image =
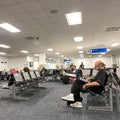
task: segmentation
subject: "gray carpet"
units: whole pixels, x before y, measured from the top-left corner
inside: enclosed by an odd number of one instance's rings
[[[86,109],[87,95],[85,94],[81,96],[84,96],[84,103],[83,101],[84,108],[80,109],[78,109],[72,108],[66,105],[66,102],[61,100],[61,96],[65,96],[65,95],[69,94],[70,89],[72,84],[66,85],[64,85],[60,82],[46,82],[41,85],[42,88],[34,88],[26,90],[22,93],[21,92],[21,96],[26,97],[30,98],[29,99],[28,101],[14,101],[10,99],[0,99],[0,120],[114,120],[119,120],[120,118],[120,113],[113,112],[93,111],[88,110]],[[5,90],[1,89],[0,92],[0,96],[6,96],[10,94],[12,92],[9,90]]]

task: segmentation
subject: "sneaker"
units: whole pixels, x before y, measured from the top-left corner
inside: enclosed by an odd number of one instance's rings
[[[73,107],[78,108],[82,108],[83,106],[81,102],[73,102],[75,103],[71,103],[70,106]]]
[[[69,101],[74,101],[74,99],[73,94],[70,94],[64,97],[61,97],[62,100]]]

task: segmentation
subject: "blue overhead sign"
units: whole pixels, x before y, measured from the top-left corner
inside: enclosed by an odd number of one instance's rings
[[[93,54],[106,53],[107,52],[107,48],[93,48],[95,49],[91,49],[88,51],[92,54]]]
[[[71,62],[71,59],[64,59],[64,62]]]

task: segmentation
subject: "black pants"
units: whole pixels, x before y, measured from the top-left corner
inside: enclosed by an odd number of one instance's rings
[[[84,82],[79,80],[81,79],[76,79],[75,82],[74,82],[72,87],[71,88],[71,93],[74,94],[74,100],[76,101],[80,101],[81,103],[83,99],[82,98],[80,95],[80,92],[83,92],[84,93],[89,91],[86,89],[87,90],[83,89],[83,85],[87,83]],[[95,87],[91,87],[87,88],[90,89],[88,90],[94,92],[95,94],[99,94],[103,91],[103,87],[99,86],[93,86]]]

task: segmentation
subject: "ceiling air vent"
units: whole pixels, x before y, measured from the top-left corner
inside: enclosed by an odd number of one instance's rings
[[[34,40],[36,38],[34,37],[25,37],[26,40]]]
[[[49,13],[53,14],[57,14],[58,12],[58,10],[54,9],[49,11],[51,12]]]
[[[13,53],[9,51],[8,51],[7,53]]]
[[[118,31],[120,27],[110,27],[106,29],[107,32],[112,31]]]

